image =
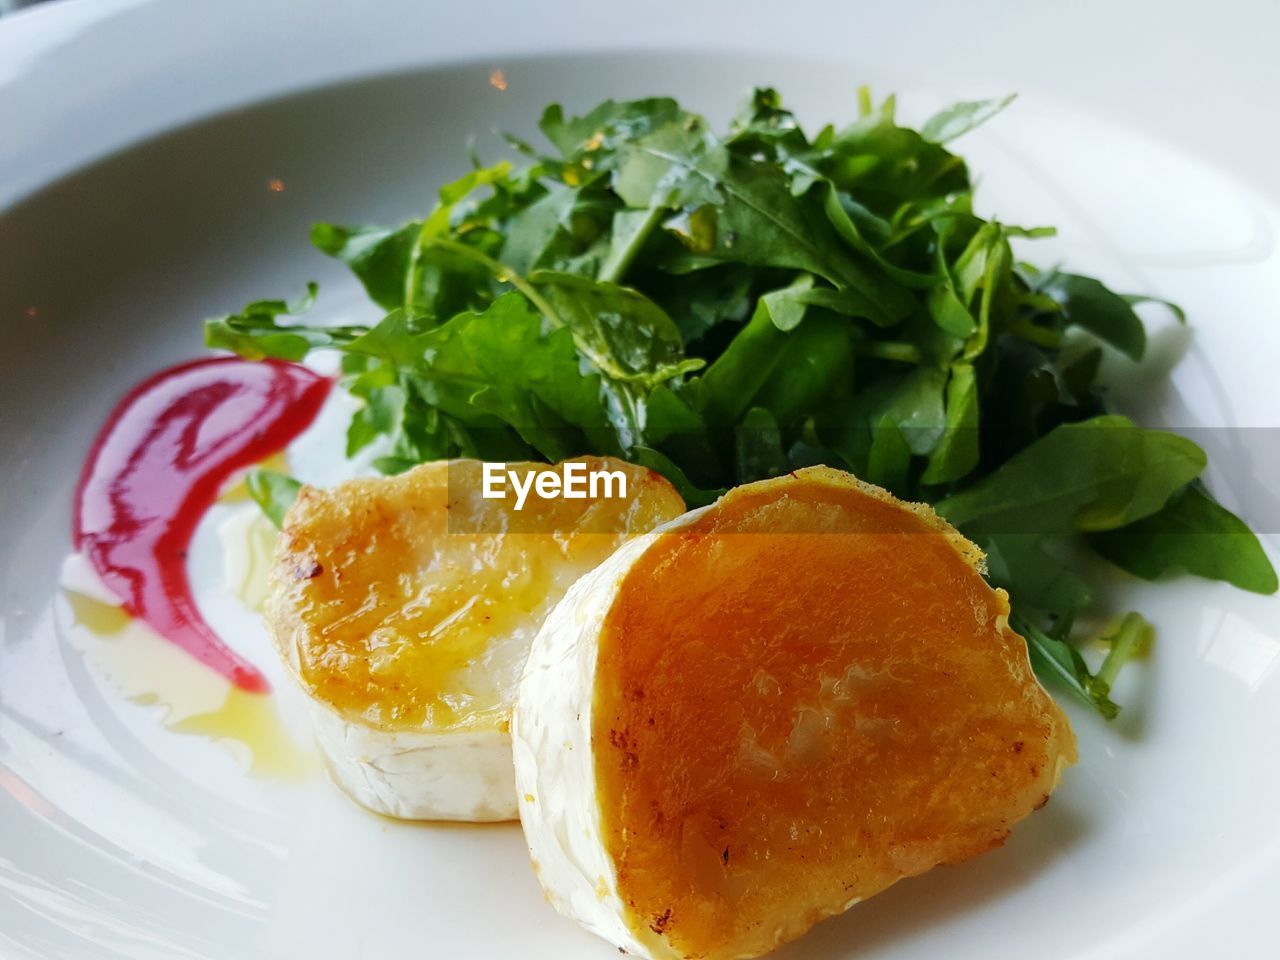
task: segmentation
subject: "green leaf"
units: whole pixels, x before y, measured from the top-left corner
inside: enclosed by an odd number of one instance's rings
[[[286,514],[296,500],[302,484],[290,476],[274,471],[263,469],[254,469],[247,473],[245,479],[246,487],[250,496],[259,506],[275,527],[281,528]]]
[[[365,397],[365,404],[353,416],[348,428],[346,454],[350,458],[382,436],[395,436],[402,427],[407,403],[406,392],[397,381],[383,385],[351,388],[353,395]]]
[[[807,418],[826,409],[831,399],[852,387],[852,372],[855,359],[855,342],[848,323],[839,317],[817,311],[809,314],[802,324],[787,335],[779,356],[764,381],[751,400],[752,404],[768,409],[788,438],[794,437]]]
[[[877,307],[858,292],[850,289],[838,290],[823,286],[815,286],[813,275],[802,273],[787,287],[764,294],[762,298],[774,324],[781,331],[788,332],[798,326],[805,316],[809,307],[818,307],[843,316],[868,319],[875,323],[884,324],[884,319]]]
[[[928,308],[930,315],[939,328],[954,337],[965,339],[973,335],[977,328],[977,323],[967,307],[960,299],[952,283],[948,281],[932,288],[929,293]]]
[[[456,416],[466,417],[471,409],[487,413],[506,424],[550,462],[561,460],[593,450],[616,455],[629,439],[630,422],[621,422],[605,408],[599,374],[582,372],[572,332],[563,326],[543,334],[542,319],[522,295],[510,292],[482,313],[463,314],[423,336],[424,348],[412,371],[431,388],[426,394]],[[466,406],[450,406],[451,388],[462,385],[467,391]]]
[[[741,324],[749,318],[755,305],[751,294],[753,271],[736,263],[714,266],[681,276],[657,274],[647,279],[650,295],[676,323],[686,344],[692,343],[722,324]]]
[[[749,410],[735,429],[736,475],[738,484],[777,476],[788,471],[789,463],[782,445],[781,434],[777,423],[769,411],[761,407],[755,407]]]
[[[692,118],[671,98],[650,98],[633,101],[620,102],[606,100],[581,117],[566,119],[559,104],[552,104],[545,109],[538,127],[566,160],[577,161],[587,154],[598,160],[611,154],[618,146],[668,124],[689,122]]]
[[[542,271],[531,275],[528,282],[537,288],[550,310],[549,319],[570,331],[578,351],[602,374],[602,387],[622,450],[643,443],[646,419],[645,396],[656,386],[703,367],[703,360],[683,357],[679,333],[673,321],[655,304],[636,291],[613,284],[577,276]]]
[[[505,224],[505,237],[501,253],[503,263],[519,274],[526,274],[535,269],[552,266],[550,262],[558,250],[562,250],[569,245],[573,215],[581,198],[581,189],[556,186],[544,196],[510,218]]]
[[[1063,556],[1069,548],[1063,542],[1037,534],[1002,533],[983,537],[981,544],[987,554],[990,581],[1008,591],[1014,605],[1020,609],[1035,609],[1050,615],[1060,624],[1070,625],[1078,614],[1085,610],[1093,600],[1092,590],[1073,570],[1070,561]],[[1050,545],[1057,549],[1053,555],[1046,550]]]
[[[961,302],[969,309],[976,322],[964,348],[964,358],[973,360],[987,349],[993,323],[998,319],[995,313],[1003,301],[1007,301],[1011,278],[1012,255],[1009,243],[1009,231],[1000,223],[988,222],[976,231],[966,248],[955,262],[951,269]],[[977,311],[972,312],[976,301]]]
[[[907,288],[927,288],[937,282],[939,276],[932,270],[925,271],[905,268],[891,261],[878,245],[867,237],[866,227],[876,228],[881,235],[880,240],[887,240],[892,232],[890,225],[846,195],[839,193],[831,182],[814,174],[814,185],[807,190],[819,196],[822,207],[836,232],[848,247],[870,260],[893,281]],[[888,325],[884,319],[871,315],[881,325]]]
[[[1078,650],[1067,641],[1049,636],[1015,611],[1010,617],[1010,626],[1026,639],[1033,668],[1042,678],[1067,690],[1084,703],[1092,707],[1107,720],[1114,720],[1120,709],[1110,698],[1111,684],[1108,680],[1091,672]],[[1132,641],[1126,638],[1125,657],[1132,654]],[[1116,668],[1124,661],[1116,660]]]
[[[424,302],[423,292],[429,281],[431,266],[430,254],[441,256],[441,251],[462,254],[457,245],[451,247],[433,246],[433,241],[438,240],[449,232],[456,208],[477,189],[488,186],[494,187],[506,183],[512,165],[504,161],[489,167],[474,169],[456,180],[446,184],[440,188],[438,202],[428,217],[421,223],[410,249],[405,273],[403,305],[406,310],[419,309]],[[448,315],[435,311],[437,320],[448,319]],[[472,276],[477,274],[472,265]]]
[[[357,277],[373,301],[388,311],[404,305],[405,280],[414,243],[421,228],[421,221],[412,221],[397,229],[391,230],[375,227],[347,227],[325,222],[317,223],[311,228],[311,242],[320,251],[345,263]]]
[[[928,463],[920,482],[927,484],[951,483],[964,477],[979,464],[979,401],[976,377],[972,363],[960,362],[952,366],[946,390],[946,429],[930,454]]]
[[[678,328],[662,309],[638,291],[611,283],[563,273],[539,271],[527,278],[552,308],[552,320],[569,328],[584,355],[603,373],[613,379],[655,384],[701,366],[701,361],[682,358],[682,345]]]
[[[307,286],[307,295],[292,306],[281,300],[263,300],[250,303],[238,314],[206,320],[204,327],[205,345],[211,348],[229,350],[246,359],[257,360],[272,358],[294,361],[302,360],[312,349],[340,345],[349,341],[363,332],[362,328],[341,327],[321,328],[280,324],[281,316],[296,316],[309,310],[315,299],[317,288],[313,282]]]
[[[827,144],[810,158],[811,165],[834,183],[837,189],[857,198],[862,204],[878,214],[889,216],[905,203],[917,204],[951,194],[967,192],[970,187],[967,169],[963,161],[940,145],[925,139],[919,132],[896,125],[892,98],[878,111],[870,112],[833,136]]]
[[[871,400],[871,422],[880,422],[885,416],[897,425],[913,454],[924,456],[931,453],[946,434],[947,424],[944,398],[948,377],[947,370],[928,366],[919,366],[885,381],[866,395]]]
[[[922,125],[920,133],[924,140],[934,143],[945,143],[958,137],[983,124],[1010,105],[1016,98],[1017,94],[1011,94],[1003,98],[978,101],[959,102],[933,116]]]
[[[798,326],[804,317],[808,304],[804,297],[813,288],[813,276],[809,274],[801,274],[790,286],[765,294],[762,298],[771,320],[778,330],[788,332]]]
[[[778,329],[772,318],[765,300],[761,298],[751,318],[698,380],[700,408],[711,422],[722,423],[734,421],[748,409],[756,393],[761,389],[780,360],[789,335]]]
[[[1112,530],[1158,512],[1173,494],[1200,474],[1205,464],[1205,454],[1192,441],[1164,431],[1138,429],[1127,418],[1111,415],[1058,427],[1008,460],[991,474],[966,489],[941,500],[935,507],[945,517],[962,528],[999,533],[1048,533]]]
[[[669,457],[654,449],[640,445],[632,450],[632,461],[660,473],[675,487],[690,510],[713,502],[725,493],[727,489],[702,489],[693,484],[682,470]]]
[[[912,454],[897,423],[887,415],[880,419],[873,432],[866,473],[867,481],[893,491],[906,491]]]
[[[1134,310],[1128,298],[1113,292],[1096,279],[1067,273],[1054,272],[1041,282],[1039,289],[1059,303],[1067,323],[1081,327],[1113,346],[1135,361],[1140,360],[1145,352],[1146,338],[1144,326]]]
[[[694,384],[698,407],[712,427],[737,421],[752,406],[765,406],[785,430],[794,429],[797,419],[814,412],[840,384],[850,381],[854,356],[853,343],[847,324],[835,317],[809,317],[798,327],[786,332],[779,329],[771,313],[768,296],[761,298],[750,321],[744,326],[715,361]]]
[[[839,290],[851,290],[861,298],[875,322],[890,325],[911,309],[911,297],[875,270],[862,265],[845,248],[827,216],[821,199],[811,191],[799,196],[793,194],[788,176],[778,167],[743,158],[722,145],[710,145],[684,131],[667,128],[629,145],[627,158],[614,185],[628,206],[642,207],[663,204],[701,215],[708,221],[707,239],[692,251],[704,262],[735,262],[754,267],[799,269],[822,277]]]
[[[600,278],[614,282],[620,281],[651,235],[661,222],[667,212],[660,205],[647,209],[634,210],[626,209],[617,211],[613,216],[612,231],[608,252],[600,270]]]
[[[1278,587],[1276,571],[1255,535],[1244,522],[1214,500],[1200,486],[1192,484],[1178,493],[1158,512],[1119,529],[1090,536],[1089,543],[1101,555],[1134,575],[1151,580],[1179,570],[1207,578],[1226,581],[1242,589],[1261,594],[1274,594]]]

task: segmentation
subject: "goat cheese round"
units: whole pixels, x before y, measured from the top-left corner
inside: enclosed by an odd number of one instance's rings
[[[513,719],[515,771],[521,818],[538,879],[555,908],[629,953],[644,957],[719,960],[760,955],[905,877],[971,857],[1002,843],[1014,823],[1044,803],[1076,751],[1068,720],[1033,677],[1024,640],[1008,627],[1008,596],[984,582],[981,552],[925,506],[907,504],[838,470],[814,468],[735,489],[715,503],[632,540],[576,583],[544,621],[522,674]]]
[[[525,498],[485,496],[484,464],[471,460],[427,463],[398,476],[350,480],[328,491],[305,487],[284,520],[265,610],[280,652],[312,702],[316,736],[334,780],[355,800],[378,813],[407,819],[502,820],[516,817],[509,724],[515,687],[530,644],[543,619],[577,577],[600,562],[633,533],[648,530],[683,511],[683,502],[668,482],[652,471],[606,458],[585,458],[553,467],[529,463],[503,465],[502,476],[525,481],[571,463],[626,476],[627,485],[577,498],[540,496],[524,481]]]

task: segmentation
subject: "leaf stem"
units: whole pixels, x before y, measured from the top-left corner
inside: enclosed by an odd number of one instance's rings
[[[1069,690],[1081,700],[1094,708],[1107,720],[1112,720],[1119,714],[1119,708],[1109,697],[1109,686],[1096,675],[1090,673],[1086,664],[1076,648],[1067,641],[1050,637],[1014,610],[1009,617],[1009,625],[1026,640],[1032,664],[1038,674],[1054,676]]]
[[[1110,648],[1106,657],[1096,674],[1096,678],[1110,688],[1124,664],[1140,652],[1152,629],[1149,623],[1137,612],[1129,612],[1123,619],[1118,630],[1110,640]]]
[[[612,264],[606,264],[600,275],[600,280],[619,284],[652,231],[668,211],[666,207],[654,203],[650,208],[645,218],[625,248]]]
[[[497,281],[510,284],[530,300],[534,306],[553,326],[560,327],[566,326],[565,321],[557,314],[548,301],[539,294],[532,284],[505,265],[471,246],[456,241],[437,238],[427,241],[424,247],[434,247],[447,250],[469,258],[485,266]]]

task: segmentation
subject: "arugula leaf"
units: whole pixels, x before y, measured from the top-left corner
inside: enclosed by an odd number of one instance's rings
[[[779,475],[789,470],[789,463],[782,445],[781,432],[771,413],[763,407],[754,407],[749,410],[735,429],[736,473],[739,482],[749,482]]]
[[[977,330],[977,323],[967,306],[960,298],[953,282],[948,279],[930,289],[927,304],[929,314],[941,330],[957,338],[967,339]]]
[[[1058,624],[1069,624],[1093,602],[1093,591],[1064,558],[1069,546],[1062,538],[1048,538],[1040,534],[1001,533],[984,536],[981,543],[987,554],[990,580],[1008,591],[1015,606],[1021,609],[1034,609],[1047,614]]]
[[[641,293],[609,282],[549,271],[540,271],[529,276],[528,280],[547,301],[551,322],[566,326],[572,331],[580,352],[610,379],[654,385],[703,367],[703,361],[684,358],[679,330],[663,310]]]
[[[1228,582],[1242,589],[1262,594],[1276,593],[1278,586],[1276,571],[1254,533],[1237,517],[1210,497],[1198,484],[1191,484],[1173,496],[1159,512],[1120,529],[1090,536],[1089,543],[1099,554],[1136,576],[1152,580],[1177,570]]]
[[[751,294],[755,272],[737,263],[710,267],[679,277],[660,272],[645,278],[645,285],[652,298],[662,307],[678,326],[683,340],[687,345],[699,340],[721,324],[742,324],[749,318],[754,308],[754,299]]]
[[[727,492],[727,488],[709,489],[702,489],[693,484],[677,464],[659,451],[645,446],[638,446],[632,450],[632,460],[639,465],[655,470],[671,482],[687,506],[692,509],[710,504]]]
[[[614,213],[609,247],[604,261],[600,267],[600,278],[614,282],[620,281],[667,213],[660,205],[645,209],[621,209]]]
[[[807,295],[813,292],[813,275],[802,272],[793,283],[787,287],[767,293],[761,298],[775,327],[782,332],[788,332],[796,328],[804,318],[808,304]]]
[[[896,125],[895,102],[891,96],[878,111],[871,111],[868,99],[864,104],[864,115],[857,121],[833,135],[827,143],[811,157],[812,166],[832,181],[838,189],[855,197],[868,209],[883,216],[893,216],[904,203],[914,204],[970,189],[968,173],[962,160],[914,130]]]
[[[1052,679],[1078,698],[1095,709],[1107,720],[1113,720],[1121,709],[1110,698],[1112,684],[1121,667],[1149,643],[1152,631],[1150,625],[1135,613],[1128,614],[1121,622],[1116,632],[1103,638],[1111,647],[1103,666],[1095,673],[1091,671],[1076,647],[1062,639],[1050,636],[1016,613],[1010,616],[1010,626],[1027,640],[1032,664],[1040,675]]]
[[[777,361],[752,400],[753,404],[767,408],[789,439],[802,432],[808,419],[827,409],[831,400],[846,391],[851,385],[849,372],[855,362],[857,342],[847,321],[825,310],[808,311],[803,324],[787,334]]]
[[[565,160],[579,162],[589,154],[597,167],[619,146],[647,134],[661,126],[677,123],[690,123],[699,119],[683,111],[675,101],[669,98],[650,98],[628,102],[605,101],[581,117],[566,119],[560,105],[552,104],[545,109],[539,124],[540,130],[557,149]]]
[[[363,332],[358,328],[313,328],[296,325],[281,325],[278,319],[283,316],[297,316],[308,311],[316,299],[317,285],[308,283],[306,297],[292,305],[280,300],[263,300],[251,302],[238,314],[206,320],[204,327],[205,343],[207,347],[232,351],[247,359],[258,360],[268,358],[299,361],[315,348],[341,345]]]
[[[658,306],[638,292],[610,283],[572,275],[544,271],[531,275],[528,280],[544,298],[543,316],[571,331],[579,353],[601,373],[601,386],[617,432],[619,449],[626,450],[643,442],[646,419],[645,397],[654,386],[705,366],[703,360],[682,357],[682,346],[676,326]]]
[[[468,246],[474,245],[471,239],[472,231],[463,232],[453,244],[444,245],[432,243],[450,232],[457,206],[479,188],[489,186],[497,187],[505,183],[512,164],[504,161],[489,167],[475,169],[439,189],[439,201],[426,219],[422,221],[410,250],[405,272],[403,305],[406,310],[420,309],[427,302],[423,295],[439,284],[438,278],[433,285],[433,272],[439,272],[441,268],[433,259],[451,254],[466,258]],[[431,312],[438,321],[448,319],[452,312],[435,304]],[[471,257],[478,264],[484,262],[478,257]]]
[[[510,219],[506,224],[502,253],[502,261],[516,273],[527,274],[537,268],[550,268],[557,257],[568,254],[567,259],[572,260],[573,217],[583,199],[582,188],[556,186]]]
[[[1038,289],[1058,302],[1067,323],[1082,327],[1113,346],[1135,361],[1140,360],[1145,352],[1146,338],[1144,326],[1133,309],[1130,299],[1115,293],[1093,278],[1055,271],[1039,282]]]
[[[599,449],[617,455],[628,440],[621,425],[610,420],[601,402],[600,376],[583,372],[572,332],[566,326],[543,333],[542,320],[523,296],[513,292],[500,297],[484,313],[461,314],[448,323],[423,335],[424,348],[412,371],[428,388],[444,387],[446,391],[424,390],[425,397],[466,423],[473,411],[490,414],[505,424],[548,461],[556,461],[573,457],[585,449]],[[465,405],[451,400],[447,388],[461,384],[468,390]]]
[[[908,482],[912,452],[903,435],[902,431],[892,417],[886,414],[876,426],[867,455],[866,480],[894,491],[904,490]]]
[[[972,363],[959,362],[952,365],[946,389],[946,428],[936,446],[931,450],[926,468],[921,478],[923,484],[943,484],[959,480],[976,467],[979,460],[979,402],[976,376]]]
[[[857,262],[845,249],[826,214],[821,200],[811,192],[798,196],[793,193],[786,173],[776,167],[741,157],[723,145],[709,145],[704,137],[692,135],[687,129],[667,127],[630,145],[614,186],[628,206],[648,208],[656,203],[682,210],[688,218],[701,216],[701,232],[688,226],[677,230],[694,256],[674,261],[689,266],[717,262],[734,262],[756,267],[793,268],[821,276],[836,287],[859,295],[874,321],[889,325],[910,309],[910,301],[903,291]],[[680,220],[667,222],[679,228]],[[683,223],[700,225],[687,218]]]
[[[939,513],[962,528],[985,532],[1012,533],[1056,533],[1112,530],[1157,512],[1176,491],[1198,476],[1206,464],[1205,454],[1191,441],[1169,432],[1137,428],[1125,417],[1110,415],[1058,427],[1014,456],[983,480],[935,504]]]
[[[1016,98],[1017,94],[1011,94],[1003,98],[978,101],[959,102],[929,118],[922,126],[920,132],[922,138],[926,141],[934,143],[945,143],[958,137],[983,124],[1010,105]]]
[[[866,397],[872,404],[871,418],[878,421],[886,417],[898,426],[912,454],[930,455],[945,435],[946,428],[945,393],[948,375],[945,369],[922,364],[905,373],[883,380],[876,386],[867,391]]]
[[[750,320],[706,370],[696,385],[700,408],[710,422],[721,424],[734,421],[748,409],[754,396],[762,387],[781,358],[787,336],[773,321],[768,301],[761,297]]]
[[[405,278],[414,243],[421,228],[421,221],[412,221],[399,228],[392,230],[375,227],[348,227],[324,222],[314,224],[311,230],[311,243],[320,251],[345,263],[357,277],[373,301],[383,309],[390,310],[404,306]]]
[[[302,484],[290,476],[274,471],[260,468],[249,471],[245,477],[246,488],[250,496],[277,529],[281,528],[286,514],[296,500]]]

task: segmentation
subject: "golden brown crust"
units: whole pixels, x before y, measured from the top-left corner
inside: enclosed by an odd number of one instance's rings
[[[592,733],[603,833],[632,931],[659,956],[722,958],[759,955],[904,877],[972,857],[1003,842],[1013,824],[1043,803],[1076,752],[1068,721],[1031,674],[1025,643],[1008,626],[1008,599],[981,579],[981,552],[925,506],[899,502],[885,491],[828,468],[814,468],[733,490],[698,518],[663,536],[629,569],[606,619],[599,649]]]

